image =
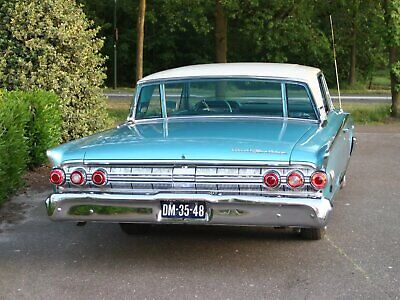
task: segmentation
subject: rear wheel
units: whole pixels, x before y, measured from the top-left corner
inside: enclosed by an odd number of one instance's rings
[[[322,239],[325,235],[326,228],[301,228],[300,233],[300,234],[303,239],[310,240],[318,240]]]
[[[119,224],[122,231],[127,234],[132,235],[143,234],[148,233],[151,225],[149,224],[144,224],[126,223],[121,223]]]

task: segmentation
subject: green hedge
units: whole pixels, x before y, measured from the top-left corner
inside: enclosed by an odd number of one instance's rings
[[[0,92],[0,205],[13,192],[23,184],[22,177],[26,170],[42,164],[46,162],[45,150],[59,144],[61,137],[61,118],[58,97],[51,93],[42,91],[22,92]]]

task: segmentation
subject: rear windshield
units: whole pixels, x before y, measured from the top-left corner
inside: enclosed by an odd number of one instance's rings
[[[283,111],[281,87],[280,83],[268,81],[236,80],[210,80],[208,81],[193,81],[165,84],[165,97],[168,116],[185,116],[222,114],[235,115],[254,115],[283,117]]]
[[[280,82],[268,80],[234,79],[210,79],[208,80],[185,80],[174,82],[168,82],[164,83],[166,113],[168,117],[181,116],[237,115],[250,116],[284,117],[284,104]],[[304,86],[298,85],[287,84],[288,106],[288,116],[298,118],[315,119],[315,114],[308,94]],[[157,118],[162,116],[162,107],[160,103],[160,93],[158,84],[147,85],[142,88],[140,93],[136,111],[136,119],[153,118]]]

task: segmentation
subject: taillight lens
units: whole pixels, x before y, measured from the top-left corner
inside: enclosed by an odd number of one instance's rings
[[[86,182],[86,173],[82,170],[76,170],[71,173],[70,178],[71,183],[75,185],[84,185]]]
[[[271,171],[264,175],[264,182],[267,187],[272,188],[276,188],[280,183],[280,178],[279,174],[273,171]]]
[[[316,171],[318,172],[313,173],[311,177],[311,184],[315,189],[320,190],[324,188],[327,184],[328,179],[326,173],[321,171]]]
[[[298,188],[304,185],[304,177],[301,172],[297,171],[294,171],[290,173],[287,178],[287,184],[292,188]]]
[[[106,184],[107,182],[107,175],[105,171],[103,170],[96,170],[92,175],[92,182],[96,185],[101,186]]]
[[[50,182],[55,185],[62,185],[65,181],[65,174],[63,170],[61,169],[53,169],[50,173]]]

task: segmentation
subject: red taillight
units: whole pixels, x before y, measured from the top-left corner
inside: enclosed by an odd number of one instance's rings
[[[62,185],[65,181],[65,174],[63,170],[61,169],[53,169],[50,173],[50,182],[55,185]]]
[[[273,171],[271,171],[264,175],[264,182],[267,187],[272,188],[276,188],[280,183],[280,179],[279,174]]]
[[[86,181],[86,175],[84,171],[82,170],[76,170],[71,173],[70,178],[71,183],[73,183],[75,185],[84,185]]]
[[[106,184],[107,182],[107,175],[105,171],[101,170],[96,170],[92,175],[92,182],[96,185],[101,186]]]
[[[304,185],[304,176],[298,171],[294,171],[290,173],[287,178],[287,184],[292,188],[298,188]]]
[[[326,186],[328,179],[327,181],[327,176],[325,172],[319,171],[318,171],[314,173],[313,174],[311,177],[311,184],[314,188],[318,190],[322,189]]]

